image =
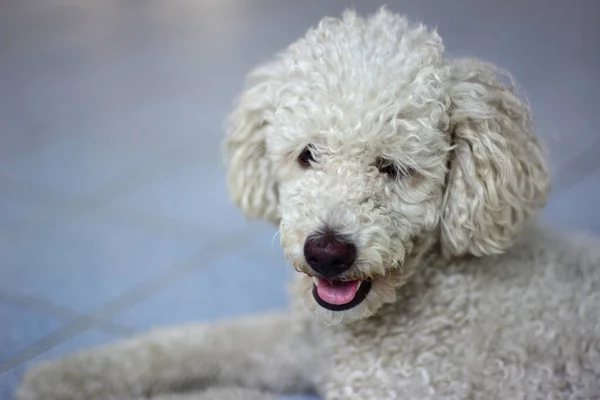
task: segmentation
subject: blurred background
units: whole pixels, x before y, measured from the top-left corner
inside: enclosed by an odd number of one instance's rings
[[[369,14],[382,5],[377,1],[265,0],[0,0],[0,399],[8,399],[25,368],[33,362],[58,357],[79,349],[106,343],[161,325],[206,321],[286,307],[285,279],[291,274],[282,257],[275,228],[262,223],[246,222],[228,198],[220,155],[223,122],[248,70],[288,45],[325,16],[338,16],[347,5]],[[451,55],[474,55],[511,70],[528,95],[541,133],[550,148],[554,172],[554,189],[542,219],[550,225],[600,232],[600,213],[595,205],[600,200],[600,77],[600,1],[496,0],[431,1],[388,1],[389,8],[437,27]]]

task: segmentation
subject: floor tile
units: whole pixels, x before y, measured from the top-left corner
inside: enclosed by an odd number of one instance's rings
[[[104,195],[103,191],[110,190],[112,181],[129,180],[131,186],[135,185],[139,175],[151,166],[158,164],[167,169],[171,167],[168,162],[154,155],[157,149],[148,149],[143,146],[138,146],[135,150],[110,142],[110,134],[105,139],[84,137],[59,139],[55,142],[39,149],[35,149],[17,158],[10,160],[0,161],[0,166],[4,175],[18,183],[38,189],[45,189],[69,199],[73,197],[96,193],[100,196]]]
[[[39,355],[11,370],[5,373],[0,375],[0,399],[10,399],[19,382],[25,370],[32,365],[38,362],[59,358],[67,355],[82,349],[99,346],[118,340],[114,337],[110,336],[97,331],[91,330],[83,333],[68,340],[48,351]]]
[[[600,197],[600,169],[594,173],[588,176],[572,187],[549,202],[542,215],[542,221],[554,226],[563,228],[585,230],[600,234],[600,215],[597,204]]]
[[[48,208],[40,198],[24,195],[22,188],[12,180],[0,174],[0,235],[2,230],[6,230],[8,226],[16,226],[34,218],[38,215],[45,213]]]
[[[36,341],[42,338],[61,326],[62,322],[49,316],[41,314],[13,304],[0,300],[0,341],[0,364],[6,359],[17,352],[27,347]]]
[[[286,265],[279,245],[264,238],[203,267],[180,283],[172,286],[153,297],[133,307],[115,318],[116,321],[141,330],[146,330],[155,326],[174,325],[198,321],[209,322],[225,318],[268,311],[285,309],[287,302],[287,286],[293,270]]]
[[[197,240],[202,241],[212,237],[242,231],[251,233],[253,236],[272,235],[276,229],[265,223],[245,220],[240,210],[236,208],[227,189],[225,170],[216,166],[195,165],[161,176],[146,186],[109,202],[107,206],[123,210],[134,210],[156,215],[161,215],[168,218],[181,221],[198,228]]]
[[[119,224],[99,217],[82,216],[62,221],[59,226],[49,226],[21,232],[17,229],[2,236],[3,244],[0,248],[0,284],[27,295],[48,300],[58,305],[66,306],[80,312],[89,312],[160,271],[168,268],[202,248],[203,242],[169,237],[168,233],[160,234],[125,224]]]

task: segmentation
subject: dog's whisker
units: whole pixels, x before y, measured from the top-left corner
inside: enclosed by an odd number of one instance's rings
[[[278,235],[279,237],[281,233],[280,230],[277,230],[273,236],[271,240],[271,247],[272,251],[276,251],[274,246],[275,244],[275,239],[276,239]]]

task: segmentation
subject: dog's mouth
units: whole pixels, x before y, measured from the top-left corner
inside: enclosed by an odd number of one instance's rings
[[[326,309],[334,311],[342,311],[350,309],[356,306],[365,300],[371,289],[371,279],[363,280],[356,280],[344,281],[313,277],[313,288],[312,293],[315,300],[320,306]]]

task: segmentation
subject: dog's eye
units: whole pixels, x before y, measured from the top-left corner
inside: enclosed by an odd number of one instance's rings
[[[311,162],[315,161],[313,157],[312,150],[310,146],[306,146],[303,150],[298,157],[298,162],[302,168],[307,168],[311,167]]]
[[[393,161],[382,158],[377,158],[375,165],[380,173],[388,175],[389,177],[402,179],[413,175],[416,171],[411,167],[404,165],[400,166],[393,162]]]

